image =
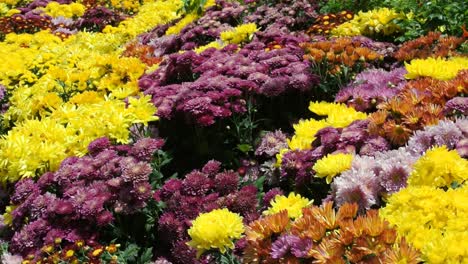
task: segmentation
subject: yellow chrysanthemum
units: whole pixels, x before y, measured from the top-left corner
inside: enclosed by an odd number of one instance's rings
[[[441,264],[446,263],[465,263],[460,260],[468,259],[468,221],[468,187],[464,185],[456,189],[450,189],[447,191],[433,187],[427,186],[409,186],[390,196],[385,207],[380,210],[380,216],[387,220],[390,224],[396,228],[399,235],[405,237],[413,246],[421,251],[423,260],[427,263]]]
[[[45,14],[46,14],[52,17],[59,17],[59,16],[67,18],[79,17],[83,15],[86,11],[86,7],[83,5],[79,3],[64,4],[60,4],[57,2],[53,1],[46,4],[48,5],[43,8],[38,8],[44,10]]]
[[[330,184],[333,178],[334,177],[342,172],[351,168],[353,157],[353,155],[349,154],[337,153],[339,154],[330,154],[323,158],[317,161],[313,167],[313,170],[316,172],[315,177],[322,178],[326,177],[327,184]]]
[[[448,186],[454,181],[461,183],[468,179],[468,161],[460,156],[456,150],[449,151],[445,146],[440,147],[436,147],[427,151],[422,157],[417,160],[409,177],[408,182],[409,185],[424,185],[438,187],[443,187]]]
[[[18,206],[12,205],[7,205],[5,209],[5,213],[3,215],[3,224],[9,226],[12,224],[13,220],[12,211]]]
[[[288,216],[293,219],[297,218],[302,216],[302,208],[312,204],[313,201],[292,192],[287,196],[282,195],[278,195],[271,201],[270,206],[267,210],[262,213],[265,215],[270,215],[278,213],[283,210],[288,210]]]
[[[331,125],[329,126],[338,127],[345,127],[352,123],[353,121],[358,120],[366,119],[368,117],[365,113],[357,111],[354,108],[346,106],[345,104],[341,104],[324,102],[311,102],[309,106],[309,110],[314,113],[321,116],[326,116],[328,117],[324,120]]]
[[[384,8],[379,8],[381,9],[376,9],[365,12],[360,11],[353,19],[340,25],[332,30],[332,34],[336,36],[351,36],[364,35],[368,36],[379,35],[383,35],[387,36],[393,34],[399,30],[399,28],[394,22],[395,19],[403,19],[406,17],[392,9]]]
[[[205,45],[194,49],[194,50],[197,54],[201,53],[207,49],[209,48],[213,48],[220,49],[224,47],[226,45],[218,41],[213,41]]]
[[[231,30],[221,32],[220,36],[221,40],[225,43],[234,44],[240,44],[240,43],[248,41],[252,37],[254,33],[258,31],[257,25],[253,23],[250,23],[246,24],[240,25]]]
[[[312,119],[306,120],[300,120],[299,123],[293,125],[295,132],[292,138],[287,140],[289,148],[293,150],[299,150],[310,149],[312,143],[315,139],[315,135],[320,129],[331,126],[337,128],[346,127],[354,121],[357,120],[367,119],[367,115],[343,104],[323,102],[310,102],[309,110],[320,116],[324,116],[327,118],[319,120]]]
[[[414,59],[409,63],[405,63],[405,67],[408,72],[405,76],[408,79],[414,79],[420,77],[431,77],[440,80],[449,80],[454,78],[460,70],[468,69],[468,58],[464,57],[455,57],[448,59],[436,58],[418,59]]]
[[[191,14],[188,14],[178,22],[174,25],[168,28],[165,34],[167,35],[176,34],[180,33],[180,32],[183,28],[197,19],[198,19],[199,16],[198,15],[194,13],[189,13]]]
[[[210,212],[200,214],[192,223],[192,227],[187,231],[191,239],[187,244],[197,250],[197,258],[206,251],[212,249],[218,249],[221,253],[225,253],[227,249],[234,249],[234,242],[233,240],[241,238],[244,231],[244,227],[241,216],[239,214],[230,212],[227,208],[222,209],[217,209]]]
[[[290,149],[297,149],[301,150],[306,149],[310,149],[312,143],[315,139],[315,134],[321,129],[330,126],[330,124],[324,120],[308,119],[310,120],[300,120],[299,123],[293,125],[295,131],[295,135],[289,140],[288,138],[287,142]]]

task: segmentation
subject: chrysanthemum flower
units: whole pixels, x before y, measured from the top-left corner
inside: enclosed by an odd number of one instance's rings
[[[197,258],[206,251],[212,249],[218,249],[221,253],[225,253],[227,249],[234,249],[234,239],[239,239],[244,231],[244,226],[242,221],[242,217],[238,214],[230,212],[227,208],[222,209],[217,209],[210,212],[200,214],[192,223],[192,227],[187,231],[192,240],[186,243],[197,250]]]
[[[431,77],[440,80],[449,80],[454,78],[458,73],[461,70],[468,68],[468,58],[460,57],[454,57],[454,58],[447,60],[439,58],[415,59],[409,63],[405,63],[405,66],[408,72],[409,73],[404,76],[409,79],[414,79],[418,77],[425,76]]]
[[[349,154],[339,153],[337,154],[330,154],[323,158],[317,161],[313,167],[313,169],[316,173],[315,177],[322,178],[326,177],[327,184],[330,184],[334,176],[335,176],[346,170],[351,168],[352,160],[354,155]]]
[[[258,30],[257,26],[253,23],[246,23],[248,24],[244,24],[240,25],[233,29],[228,31],[221,32],[220,36],[221,40],[225,43],[235,44],[239,44],[243,42],[248,41],[252,36]]]
[[[445,145],[440,147],[436,147],[426,152],[414,165],[414,169],[408,180],[408,184],[416,186],[421,185],[440,187],[449,186],[452,182],[457,181],[458,183],[462,183],[468,179],[468,161],[464,159],[454,150],[449,151]]]
[[[282,195],[280,196],[276,196],[274,200],[271,202],[270,206],[267,210],[262,213],[265,215],[270,215],[278,213],[283,210],[287,210],[289,217],[294,219],[302,215],[302,208],[303,208],[311,204],[313,200],[312,201],[306,198],[302,197],[298,194],[291,192],[287,197]]]

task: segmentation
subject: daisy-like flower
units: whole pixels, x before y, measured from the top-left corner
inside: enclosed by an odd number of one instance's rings
[[[270,207],[262,213],[265,215],[270,215],[278,213],[283,210],[287,210],[290,218],[294,219],[302,215],[302,208],[303,208],[311,204],[313,201],[310,200],[292,192],[286,197],[282,195],[280,196],[276,196],[274,200],[270,203]]]
[[[244,232],[244,226],[242,221],[242,217],[238,214],[230,212],[227,208],[222,209],[217,209],[210,212],[200,214],[192,223],[192,227],[187,231],[192,240],[186,243],[197,250],[197,257],[199,257],[206,251],[212,249],[218,249],[221,253],[225,253],[229,249],[234,249],[234,244],[233,240],[241,238],[241,237]]]
[[[354,155],[349,154],[339,153],[337,154],[330,154],[323,158],[317,161],[313,167],[313,169],[316,173],[315,177],[322,178],[326,177],[327,184],[330,184],[333,178],[334,177],[344,171],[351,168],[352,160]]]

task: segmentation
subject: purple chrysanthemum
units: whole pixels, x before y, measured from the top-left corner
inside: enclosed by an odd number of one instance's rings
[[[277,130],[273,132],[268,132],[265,136],[264,135],[260,144],[257,148],[254,154],[258,156],[265,155],[268,157],[272,157],[276,155],[282,149],[287,148],[286,135],[279,130]]]
[[[450,100],[445,104],[444,111],[447,114],[455,114],[467,116],[468,114],[468,97],[456,97]]]
[[[397,94],[406,83],[404,76],[407,71],[403,68],[398,68],[389,72],[379,69],[372,69],[364,71],[356,76],[355,80],[346,87],[339,91],[334,101],[348,104],[359,111],[365,111],[374,109],[376,105],[393,97]]]
[[[279,259],[283,258],[287,256],[287,254],[292,254],[291,249],[296,245],[301,243],[301,239],[299,237],[292,235],[281,235],[276,241],[272,243],[271,249],[271,253],[270,254],[273,259]]]
[[[437,125],[425,127],[423,130],[417,131],[410,138],[407,145],[407,149],[414,154],[420,155],[430,148],[434,146],[441,146],[445,145],[450,149],[454,149],[457,143],[463,138],[463,134],[459,127],[453,121],[447,120],[441,120]],[[464,121],[458,121],[459,123]]]

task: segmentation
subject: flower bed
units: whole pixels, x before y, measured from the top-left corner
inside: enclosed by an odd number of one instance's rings
[[[170,0],[77,0],[1,0],[0,7],[0,195],[0,263],[156,263],[160,264],[215,263],[465,263],[468,258],[467,232],[468,128],[468,34],[463,23],[468,19],[466,1],[436,1],[430,2],[390,0],[355,1],[347,0],[284,0],[280,1]]]

